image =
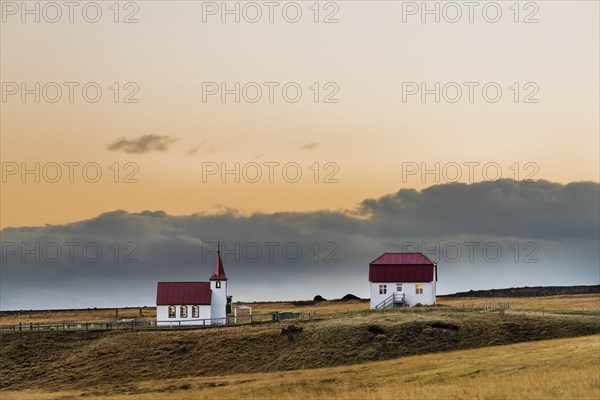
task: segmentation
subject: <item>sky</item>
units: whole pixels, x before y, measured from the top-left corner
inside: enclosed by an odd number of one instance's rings
[[[412,2],[392,1],[276,2],[272,9],[257,2],[207,2],[187,1],[81,2],[72,9],[58,3],[1,1],[0,38],[0,154],[2,170],[0,216],[1,240],[0,309],[153,305],[157,280],[207,280],[214,261],[213,245],[218,239],[233,250],[224,260],[233,296],[243,300],[279,300],[368,294],[367,264],[385,251],[430,250],[440,264],[440,293],[499,287],[600,283],[598,246],[600,63],[599,2],[583,1],[479,2],[471,10],[461,2]],[[97,260],[80,249],[103,252]],[[298,248],[303,253],[298,260],[289,255]],[[499,260],[487,253],[502,250]]]

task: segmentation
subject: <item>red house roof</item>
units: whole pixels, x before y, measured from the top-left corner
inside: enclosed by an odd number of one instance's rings
[[[158,282],[157,295],[157,305],[211,305],[211,290],[209,282]]]
[[[432,265],[435,263],[422,253],[385,253],[370,263],[370,265]]]
[[[369,282],[430,282],[437,280],[436,265],[433,261],[421,253],[385,253],[369,264]]]
[[[216,280],[225,281],[227,280],[220,255],[220,251],[218,251],[217,259],[215,263],[212,276],[211,275],[210,280]]]

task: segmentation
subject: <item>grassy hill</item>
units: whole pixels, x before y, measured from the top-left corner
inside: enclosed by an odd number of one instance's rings
[[[126,399],[132,400],[147,399],[175,400],[196,399],[235,399],[244,398],[274,400],[287,400],[298,399],[313,400],[326,398],[371,400],[396,398],[443,399],[457,398],[480,399],[596,399],[600,397],[600,377],[598,363],[598,354],[600,350],[600,335],[575,338],[550,340],[400,358],[391,360],[336,367],[283,372],[236,374],[222,376],[167,378],[142,380],[128,385],[113,385],[109,382],[90,388],[49,391],[34,389],[2,391],[2,398],[6,400],[61,400],[78,398],[111,400]]]
[[[397,398],[405,390],[416,395],[425,393],[424,384],[433,384],[441,397],[443,382],[492,382],[493,374],[514,383],[515,388],[524,387],[527,380],[542,374],[550,397],[564,397],[554,390],[561,385],[572,394],[582,394],[590,384],[597,393],[599,386],[592,378],[600,373],[597,354],[600,349],[600,336],[587,336],[600,334],[600,317],[570,310],[576,314],[543,314],[521,311],[482,313],[479,308],[460,307],[467,299],[451,299],[457,304],[377,312],[364,310],[364,302],[357,301],[342,305],[338,302],[325,302],[315,318],[291,322],[304,330],[290,337],[280,333],[290,322],[285,323],[213,328],[204,330],[89,333],[16,333],[4,335],[0,343],[0,387],[2,398],[66,398],[84,395],[89,398],[139,395],[148,398],[199,398],[215,395],[233,397],[240,393],[253,397],[292,398],[295,391],[307,391],[301,398],[318,398],[320,393],[336,393],[335,398],[377,398],[379,394]],[[576,354],[580,354],[579,365],[590,365],[590,354],[595,354],[595,365],[581,371],[591,379],[577,387],[556,375],[564,363],[566,373],[574,374],[564,362],[578,360]],[[536,298],[549,304],[598,307],[600,297],[595,295]],[[586,336],[585,345],[540,345],[545,340]],[[540,344],[530,343],[510,355],[498,346],[536,341]],[[471,392],[483,398],[490,398],[491,390],[503,391],[500,384]],[[373,387],[354,385],[352,377],[366,384],[364,377],[370,376],[379,383]],[[258,310],[267,311],[274,307],[281,309],[281,303],[255,304]],[[479,356],[484,363],[489,356],[497,360],[482,367],[472,365]],[[449,393],[450,398],[463,390],[472,390],[455,386]],[[445,367],[446,357],[454,357],[454,369]],[[371,370],[373,363],[389,363],[379,371]],[[552,351],[546,356],[538,356],[546,346]],[[523,389],[523,393],[536,394],[537,388]],[[471,364],[461,365],[461,358],[472,360]],[[475,353],[447,353],[467,349]],[[101,310],[91,310],[91,319]],[[289,392],[272,383],[280,382]],[[290,302],[285,308],[295,310]],[[532,349],[528,357],[521,354]],[[594,345],[596,353],[589,352]]]
[[[126,386],[142,380],[257,372],[268,372],[329,367],[396,358],[404,356],[546,339],[571,337],[600,333],[600,326],[597,319],[580,317],[568,319],[553,317],[543,318],[521,315],[482,314],[478,312],[461,312],[436,308],[389,311],[385,313],[363,312],[342,314],[302,322],[303,332],[290,338],[280,333],[284,324],[218,328],[192,331],[120,332],[89,334],[9,334],[2,337],[0,361],[4,367],[0,373],[1,389],[24,389],[34,387],[42,387],[54,390],[69,389],[82,389],[109,381],[116,386]]]

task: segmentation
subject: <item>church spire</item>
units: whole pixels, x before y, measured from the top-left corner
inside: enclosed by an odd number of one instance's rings
[[[218,241],[218,245],[217,258],[213,269],[213,273],[211,277],[210,278],[211,282],[213,280],[226,281],[227,279],[223,266],[220,254],[220,241]]]

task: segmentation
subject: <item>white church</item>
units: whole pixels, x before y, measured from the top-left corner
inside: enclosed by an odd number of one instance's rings
[[[221,324],[226,324],[226,317],[231,308],[231,296],[227,296],[227,281],[220,254],[219,248],[213,272],[208,282],[158,282],[156,308],[156,326],[208,325]]]

